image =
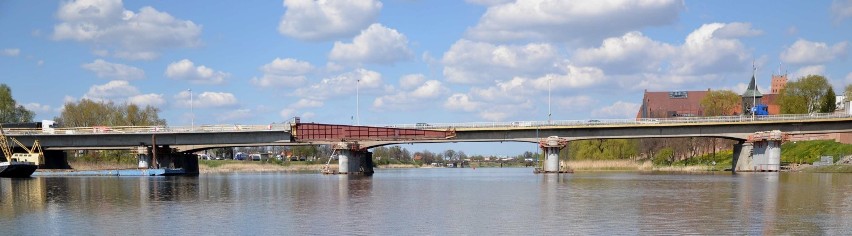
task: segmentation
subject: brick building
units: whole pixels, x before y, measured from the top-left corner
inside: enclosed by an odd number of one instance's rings
[[[645,90],[640,108],[637,114],[636,118],[668,118],[683,117],[704,116],[704,110],[700,103],[701,101],[711,89],[701,91],[673,91],[651,92]],[[780,107],[777,103],[778,95],[776,91],[783,89],[787,81],[787,74],[783,75],[772,75],[772,89],[773,93],[765,94],[760,93],[755,77],[752,77],[748,87],[741,97],[741,102],[735,110],[734,115],[749,114],[747,112],[748,108],[752,107],[752,103],[763,104],[767,105],[768,113],[772,115],[780,113]]]

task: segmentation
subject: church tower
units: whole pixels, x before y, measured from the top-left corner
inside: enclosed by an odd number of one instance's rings
[[[742,114],[751,114],[751,108],[758,104],[761,104],[761,100],[763,96],[756,85],[756,79],[753,72],[751,80],[747,89],[742,95]]]

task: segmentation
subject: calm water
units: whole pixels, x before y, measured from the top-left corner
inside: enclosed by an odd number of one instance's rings
[[[192,177],[40,177],[28,179],[0,179],[0,235],[151,235],[155,234],[264,235],[344,234],[349,235],[403,235],[586,234],[815,234],[848,235],[852,230],[852,174],[761,173],[729,174],[581,173],[566,175],[533,175],[531,169],[480,169],[412,169],[378,170],[372,178],[307,174],[221,174]]]

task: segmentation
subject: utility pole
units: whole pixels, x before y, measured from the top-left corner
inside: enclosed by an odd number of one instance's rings
[[[548,78],[548,124],[551,124],[552,119],[551,94],[551,84],[552,78]]]
[[[755,119],[756,107],[756,91],[758,86],[757,84],[756,71],[756,67],[754,61],[753,62],[753,78],[755,78],[755,83],[754,90],[752,90],[753,100],[751,112],[752,114],[752,121],[756,120]]]
[[[191,89],[186,90],[190,93],[190,100],[191,118],[191,130],[194,130],[194,117],[193,100],[193,94]]]
[[[360,106],[359,97],[359,89],[360,79],[357,79],[356,82],[356,125],[360,125],[359,106]]]

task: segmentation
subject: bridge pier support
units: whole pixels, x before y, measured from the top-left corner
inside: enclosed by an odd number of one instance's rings
[[[138,162],[138,168],[143,169],[164,169],[166,170],[163,175],[174,175],[195,176],[199,174],[198,158],[194,155],[190,153],[181,153],[167,146],[154,148],[150,146],[141,146],[136,148],[136,154]]]
[[[734,172],[741,171],[765,171],[776,172],[780,170],[781,144],[785,136],[780,130],[772,130],[774,131],[758,132],[749,136],[749,139],[734,146]]]
[[[568,142],[566,139],[555,136],[550,137],[541,139],[539,142],[539,146],[542,148],[545,158],[543,168],[539,169],[536,169],[535,173],[568,173],[571,171],[569,169],[560,167],[559,162],[559,154],[560,150],[567,146]]]
[[[372,175],[374,172],[372,158],[372,153],[364,149],[361,149],[359,144],[356,142],[341,142],[333,145],[334,152],[337,153],[338,161],[338,169],[337,174],[355,174]]]

